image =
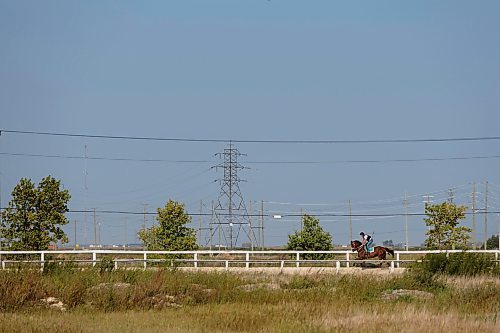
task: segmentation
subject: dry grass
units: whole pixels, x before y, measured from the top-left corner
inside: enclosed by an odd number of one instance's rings
[[[18,313],[0,314],[0,332],[178,332],[343,332],[362,331],[369,327],[375,332],[389,331],[394,332],[472,332],[477,331],[486,332],[497,332],[500,327],[495,314],[487,316],[465,315],[453,312],[449,313],[435,312],[406,304],[380,306],[336,308],[306,307],[301,302],[288,302],[274,305],[236,304],[224,304],[173,309],[166,309],[159,311],[122,311],[109,313],[76,311],[62,314],[55,311],[45,311],[34,313]]]
[[[482,317],[466,315],[455,313],[438,313],[410,305],[391,307],[384,309],[380,308],[376,309],[371,308],[368,312],[361,309],[356,310],[346,316],[340,316],[325,314],[319,323],[319,326],[326,331],[330,330],[344,332],[361,331],[366,329],[366,327],[370,327],[377,331],[406,332],[410,333],[415,332],[473,332],[477,331],[486,332],[497,332],[500,328],[500,324],[496,319],[496,314],[489,317]]]
[[[0,332],[234,332],[349,332],[363,330],[401,332],[422,332],[467,331],[495,332],[500,330],[500,285],[497,278],[483,277],[453,279],[417,277],[408,274],[387,276],[365,275],[360,276],[317,274],[312,275],[262,274],[192,273],[178,270],[109,272],[64,270],[43,273],[28,270],[19,272],[0,272]],[[396,289],[406,289],[432,292],[431,298],[406,296],[393,300],[383,300],[381,294]],[[39,299],[48,296],[58,297],[67,305],[67,312],[44,308]],[[241,288],[250,284],[263,286],[263,288]],[[271,284],[274,288],[264,288]]]

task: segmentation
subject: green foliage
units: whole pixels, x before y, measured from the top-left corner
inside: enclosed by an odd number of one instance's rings
[[[169,200],[164,208],[158,208],[158,214],[157,218],[159,225],[140,231],[138,235],[141,240],[148,250],[188,251],[197,249],[195,230],[185,226],[191,222],[191,218],[185,210],[184,205],[173,200]]]
[[[386,247],[394,247],[394,245],[393,240],[384,240],[383,242],[383,246]]]
[[[301,231],[297,231],[293,234],[289,236],[287,247],[289,250],[304,251],[328,251],[333,250],[332,239],[331,235],[320,226],[320,221],[316,217],[305,214],[302,218],[303,230]],[[324,254],[313,255],[308,254],[303,256],[306,259],[321,259],[327,256]]]
[[[425,274],[433,276],[440,275],[465,276],[490,275],[500,275],[500,267],[492,260],[492,256],[487,254],[462,252],[458,253],[452,253],[446,256],[446,253],[432,254],[427,254],[421,263],[415,264],[412,270],[418,274]]]
[[[497,235],[492,235],[487,241],[486,246],[487,244],[487,249],[499,249],[499,236]]]
[[[470,237],[469,234],[472,229],[458,225],[460,221],[465,219],[466,206],[458,206],[452,203],[444,202],[445,203],[433,205],[426,204],[425,209],[427,216],[424,220],[426,224],[430,229],[426,234],[428,237],[425,242],[426,246],[430,248],[444,249],[449,248],[460,247],[465,248]]]
[[[113,260],[111,258],[105,257],[96,265],[100,273],[112,272],[114,269],[115,268]]]
[[[50,176],[46,176],[39,184],[37,189],[31,180],[23,178],[20,181],[15,187],[12,193],[12,198],[7,208],[2,214],[2,222],[0,226],[0,230],[5,242],[9,243],[12,250],[47,250],[50,243],[56,243],[60,241],[64,243],[68,242],[68,238],[60,226],[66,225],[69,222],[64,214],[68,211],[67,205],[70,198],[69,191],[61,189],[61,185],[59,181]]]

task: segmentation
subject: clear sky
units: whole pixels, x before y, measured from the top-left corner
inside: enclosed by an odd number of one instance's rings
[[[168,138],[255,140],[363,140],[483,137],[500,136],[500,1],[231,1],[0,1],[0,129],[9,130]],[[484,181],[489,181],[489,210],[500,212],[499,139],[467,142],[324,144],[239,143],[236,147],[246,155],[240,161],[251,169],[241,171],[243,197],[255,208],[264,200],[265,215],[284,214],[281,220],[265,218],[265,240],[267,245],[285,244],[288,234],[300,227],[298,218],[284,215],[304,211],[312,214],[347,213],[349,199],[355,214],[402,213],[404,191],[409,195],[409,212],[423,212],[422,195],[432,192],[434,202],[446,201],[448,188],[455,188],[455,202],[470,205],[473,181],[478,183],[478,207],[484,207]],[[41,136],[3,132],[0,138],[0,167],[2,207],[6,206],[12,189],[22,176],[37,181],[49,174],[61,180],[72,196],[69,209],[123,210],[141,212],[145,203],[150,213],[171,198],[185,203],[189,212],[197,213],[202,199],[205,214],[221,191],[215,180],[223,175],[210,167],[220,162],[213,155],[227,147],[224,143],[139,141]],[[142,215],[97,214],[103,243],[137,242],[136,233],[142,225]],[[404,217],[354,217],[353,232],[375,232],[376,241],[404,242]],[[73,224],[76,220],[79,244],[93,242],[92,217],[72,212],[67,230],[73,244]],[[335,244],[346,244],[349,238],[347,217],[320,216],[321,223],[333,236]],[[421,217],[409,217],[409,244],[422,244],[426,228]],[[88,157],[204,161],[188,163],[73,159],[67,157],[83,157],[86,144]],[[489,233],[497,232],[498,215],[489,214]],[[490,156],[480,159],[421,161],[425,159]],[[11,154],[59,155],[67,158],[18,156]],[[255,163],[288,161],[321,162],[317,163]],[[483,216],[477,238],[484,239]],[[193,227],[198,227],[198,216],[193,216]],[[88,190],[83,189],[86,169]],[[208,226],[208,217],[202,218],[203,227]]]

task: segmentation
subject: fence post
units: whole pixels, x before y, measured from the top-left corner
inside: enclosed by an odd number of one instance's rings
[[[3,259],[1,263],[2,263],[2,270],[5,270],[5,262]]]
[[[198,258],[198,253],[194,253],[194,267],[197,268],[198,266],[198,260],[197,262]]]
[[[394,272],[394,260],[391,261],[390,271],[391,273]]]
[[[94,250],[94,252],[92,252],[92,262],[93,260],[92,264],[94,268],[96,265],[97,258],[97,254]]]
[[[350,261],[349,263],[350,257],[350,252],[347,252],[346,255],[346,261],[347,259],[346,263],[346,267],[349,268],[350,266]]]
[[[400,254],[398,251],[396,254],[397,266],[398,269],[400,266],[400,261],[399,263],[400,258]]]
[[[43,252],[41,252],[41,259],[40,257],[41,264],[41,268],[43,271],[45,258],[45,253]]]
[[[282,272],[284,265],[284,260],[281,260],[280,267],[280,272]]]
[[[229,268],[229,261],[227,260],[225,260],[225,269],[228,270]]]
[[[299,268],[300,266],[299,262],[300,260],[300,254],[298,251],[296,254],[296,267]],[[283,260],[282,262],[282,267],[283,265]]]
[[[116,259],[114,262],[114,267],[116,271],[118,268],[118,262]]]
[[[250,259],[250,253],[248,252],[246,252],[246,269],[249,269],[250,265],[249,261]]]
[[[336,272],[338,275],[340,268],[340,261],[337,260],[336,263]]]
[[[146,251],[143,255],[143,261],[144,259],[143,267],[145,271],[147,267],[147,254]]]

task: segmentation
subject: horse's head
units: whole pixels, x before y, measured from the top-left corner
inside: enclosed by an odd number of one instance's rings
[[[352,240],[351,243],[351,247],[352,251],[355,251],[362,245],[360,241],[356,240]]]

